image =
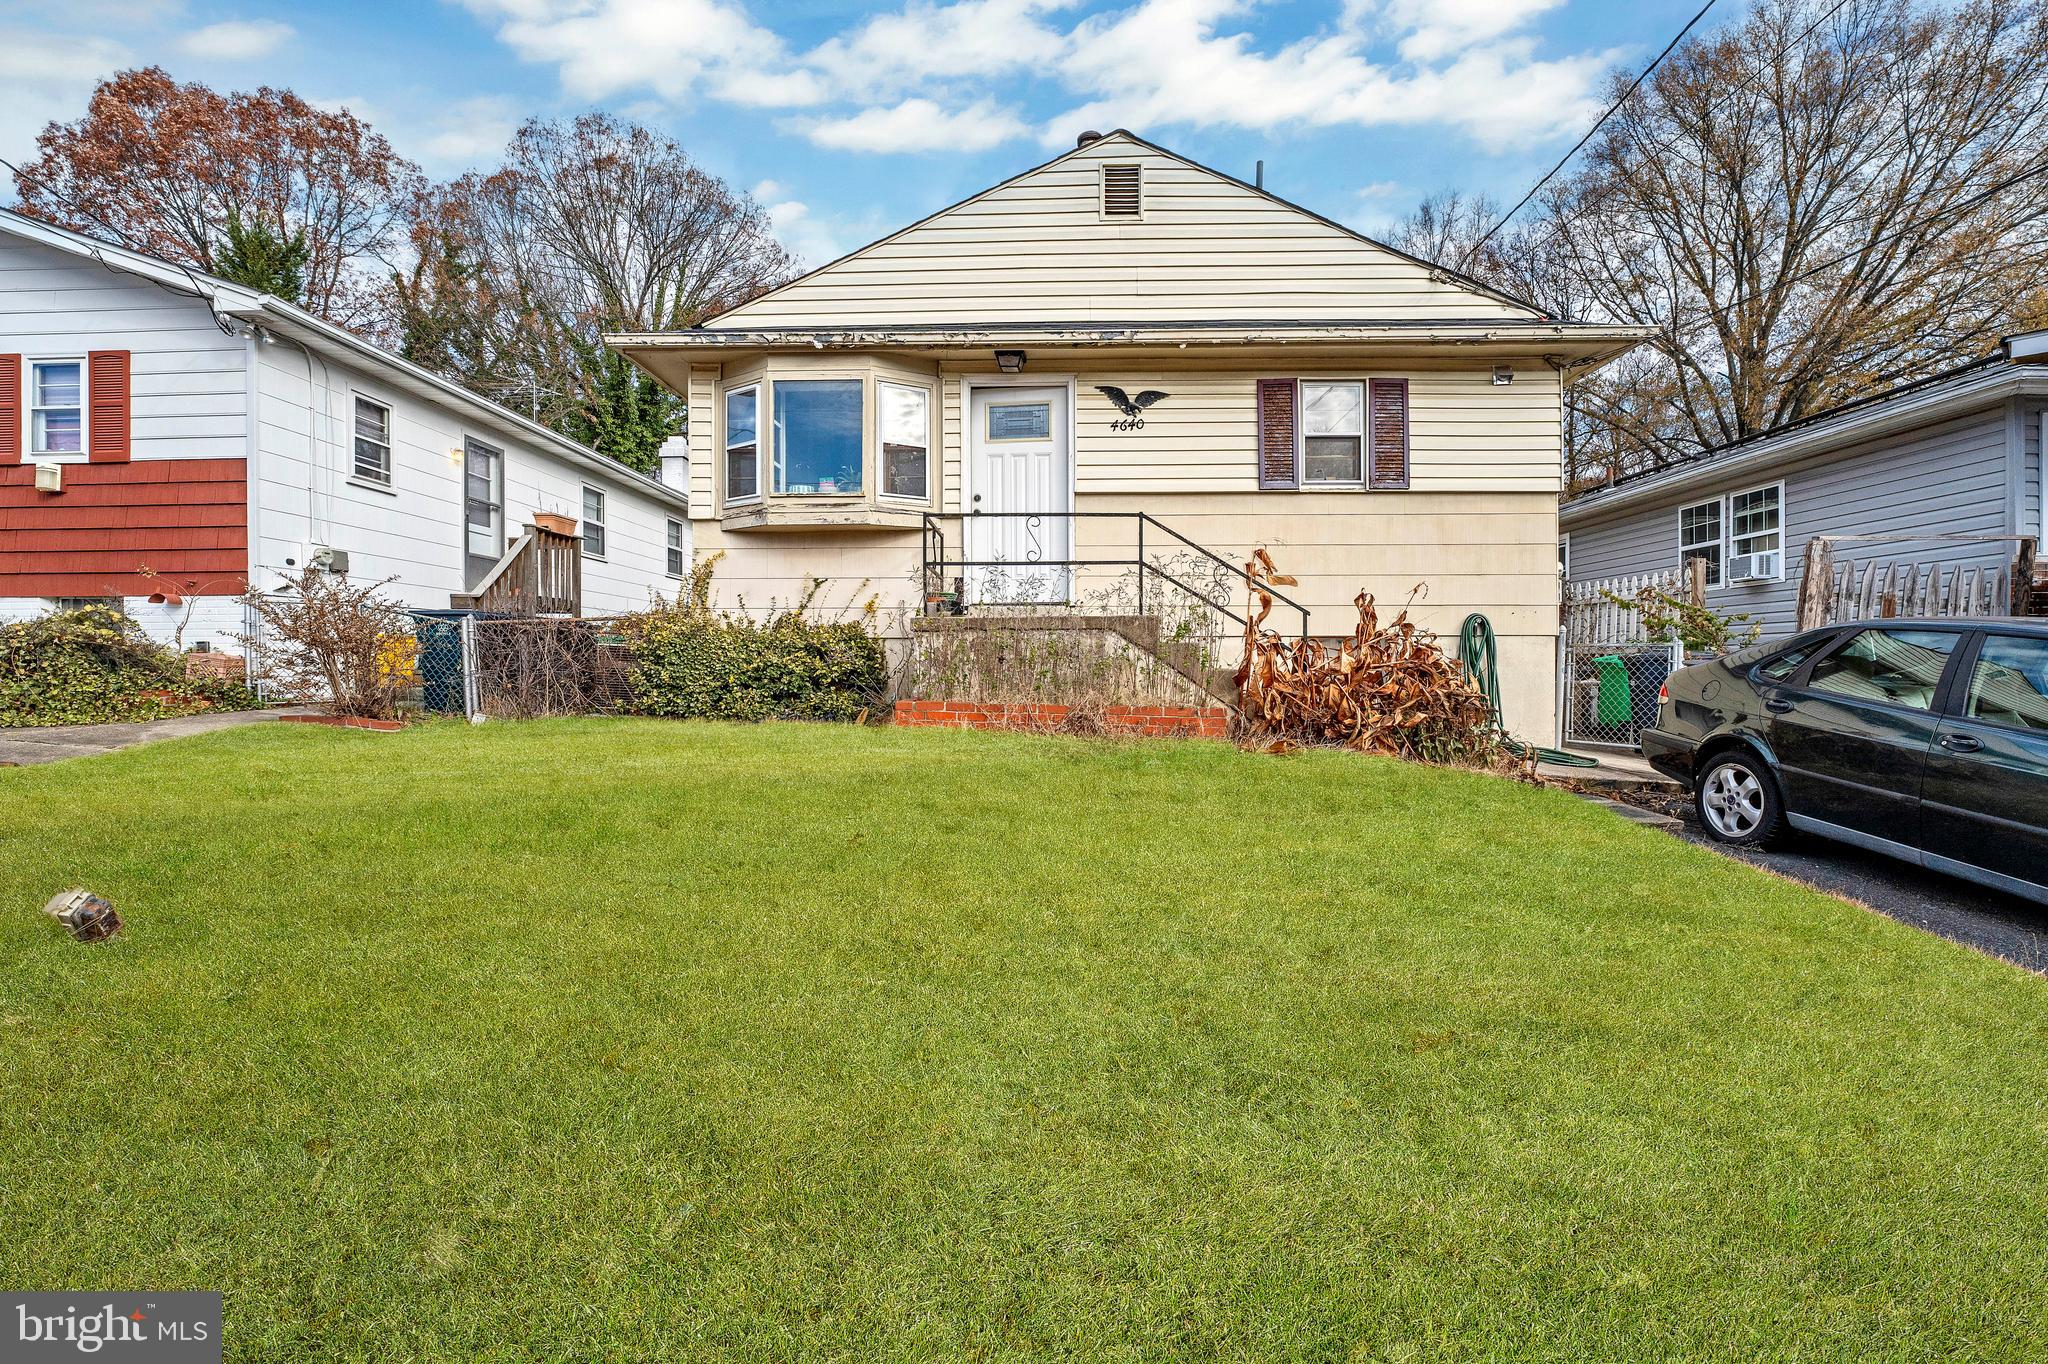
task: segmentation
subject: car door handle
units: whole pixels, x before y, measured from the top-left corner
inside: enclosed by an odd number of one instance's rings
[[[1780,698],[1769,698],[1764,703],[1765,709],[1773,713],[1782,714],[1790,712],[1795,709],[1795,703],[1791,700]]]
[[[1967,735],[1950,733],[1942,735],[1938,740],[1939,745],[1949,751],[1959,753],[1970,753],[1980,751],[1984,746],[1981,740]]]

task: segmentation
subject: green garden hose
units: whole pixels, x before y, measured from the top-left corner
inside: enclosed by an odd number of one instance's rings
[[[1497,725],[1501,718],[1500,688],[1497,671],[1497,648],[1495,635],[1487,616],[1474,612],[1466,618],[1461,629],[1459,644],[1459,660],[1467,675],[1488,699]],[[1506,740],[1509,750],[1523,756],[1533,749],[1538,761],[1562,766],[1590,768],[1599,766],[1598,760],[1549,748],[1533,746],[1509,736]]]

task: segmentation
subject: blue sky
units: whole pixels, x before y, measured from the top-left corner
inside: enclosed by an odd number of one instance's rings
[[[154,63],[222,89],[285,85],[317,103],[351,107],[435,176],[489,163],[521,118],[602,108],[662,127],[702,165],[762,199],[786,242],[813,266],[1071,146],[1076,130],[1121,126],[1246,179],[1261,157],[1274,192],[1371,232],[1435,188],[1483,189],[1511,202],[1597,115],[1604,72],[1651,58],[1697,8],[1697,0],[960,0],[425,0],[370,3],[183,0],[0,0],[0,157],[20,161],[45,120],[77,118],[95,80],[121,67]],[[1729,23],[1745,6],[1726,0],[1711,20]]]

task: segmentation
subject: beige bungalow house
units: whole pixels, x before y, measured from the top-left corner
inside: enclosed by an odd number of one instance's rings
[[[1469,612],[1485,613],[1498,635],[1506,721],[1535,737],[1552,732],[1559,589],[1557,542],[1563,382],[1635,345],[1640,330],[1574,323],[1374,241],[1246,183],[1120,131],[1083,137],[1075,149],[689,330],[608,338],[611,344],[687,400],[689,512],[697,555],[723,551],[715,588],[725,605],[790,603],[819,578],[818,609],[851,610],[878,596],[886,634],[902,636],[917,612],[1075,606],[1120,565],[1149,560],[1152,600],[1206,563],[1190,544],[1238,564],[1261,545],[1300,583],[1287,594],[1308,610],[1310,633],[1348,634],[1361,588],[1396,607],[1422,586],[1413,611],[1424,626],[1452,637]],[[1270,624],[1299,630],[1299,616],[1281,611]],[[1244,583],[1222,583],[1243,610]]]

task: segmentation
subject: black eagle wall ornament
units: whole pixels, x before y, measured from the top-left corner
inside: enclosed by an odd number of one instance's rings
[[[1133,397],[1117,386],[1098,385],[1096,390],[1103,394],[1121,411],[1130,418],[1139,418],[1146,409],[1169,396],[1166,392],[1157,390],[1143,390]]]

